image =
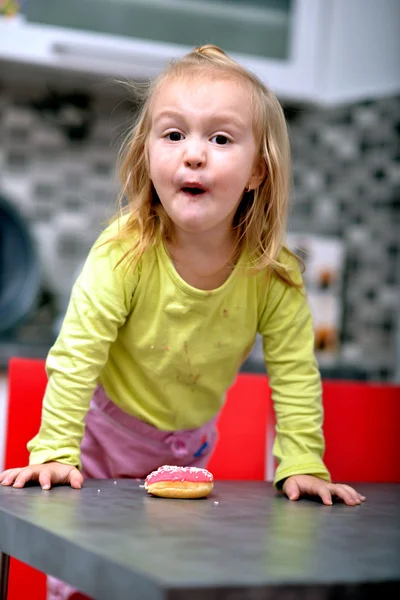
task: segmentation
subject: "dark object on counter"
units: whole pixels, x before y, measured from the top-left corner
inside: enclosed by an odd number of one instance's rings
[[[21,216],[11,203],[0,195],[0,333],[11,331],[28,316],[36,304],[40,287],[40,279],[39,266],[33,243],[26,224]]]

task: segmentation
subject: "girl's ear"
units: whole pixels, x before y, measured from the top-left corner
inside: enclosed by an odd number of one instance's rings
[[[258,188],[266,176],[267,174],[267,167],[265,159],[261,156],[258,160],[253,169],[252,174],[249,181],[249,184],[253,190]]]

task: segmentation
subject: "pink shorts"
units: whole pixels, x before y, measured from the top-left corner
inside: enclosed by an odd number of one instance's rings
[[[216,424],[216,417],[198,429],[193,429],[171,432],[162,431],[122,411],[108,398],[101,387],[97,386],[87,414],[85,431],[81,446],[82,473],[85,478],[103,479],[108,478],[144,478],[152,471],[165,464],[184,466],[206,467],[217,439]],[[47,592],[47,600],[76,600],[89,598],[69,585],[52,577],[48,577]]]

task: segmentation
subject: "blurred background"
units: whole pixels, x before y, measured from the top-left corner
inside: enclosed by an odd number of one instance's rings
[[[10,355],[45,357],[57,334],[73,282],[92,243],[116,209],[117,174],[114,170],[121,137],[132,123],[136,109],[135,100],[117,80],[145,80],[157,74],[167,61],[199,44],[216,43],[255,73],[278,94],[288,121],[293,157],[293,186],[288,242],[306,261],[306,281],[316,329],[316,351],[324,377],[400,381],[400,159],[399,136],[400,112],[400,3],[396,0],[64,0],[30,0],[23,2],[0,0],[0,369],[4,375]],[[259,339],[244,369],[264,370]]]

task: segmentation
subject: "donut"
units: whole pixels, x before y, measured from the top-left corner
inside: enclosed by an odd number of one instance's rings
[[[213,476],[208,470],[195,467],[184,467],[165,465],[152,472],[146,477],[145,484],[145,488],[148,493],[158,497],[179,499],[186,498],[202,498],[208,496],[213,488]]]

